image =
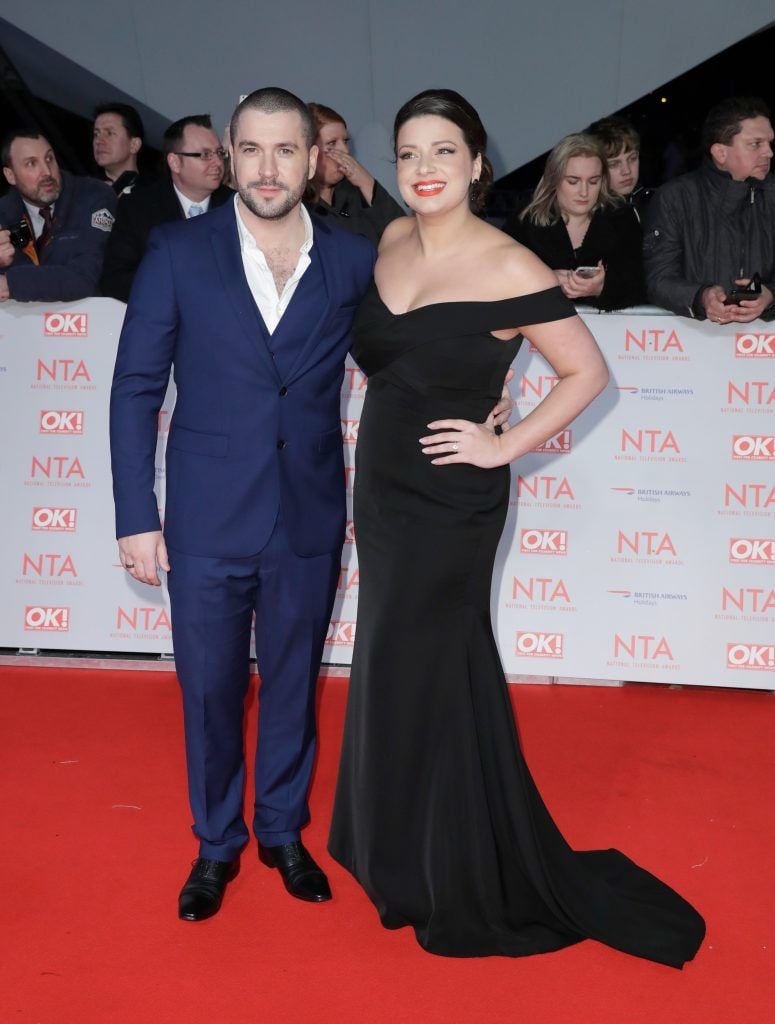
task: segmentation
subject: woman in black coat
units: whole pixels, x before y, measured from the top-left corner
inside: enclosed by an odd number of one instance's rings
[[[579,133],[567,136],[552,150],[531,202],[507,221],[504,230],[539,256],[556,274],[563,291],[574,303],[590,305],[601,310],[615,310],[643,303],[646,299],[641,252],[642,240],[640,226],[632,209],[614,199],[606,185],[605,160],[598,141],[591,136]]]
[[[405,213],[393,198],[355,158],[350,151],[347,127],[342,116],[329,107],[316,103],[307,103],[313,117],[317,133],[315,141],[319,151],[316,171],[304,199],[310,211],[322,217],[331,217],[339,227],[367,237],[376,247],[387,224]]]

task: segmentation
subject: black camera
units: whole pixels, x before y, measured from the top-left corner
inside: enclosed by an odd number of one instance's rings
[[[28,222],[23,218],[16,227],[8,228],[9,234],[9,241],[16,249],[23,249],[29,244],[32,239],[32,233]]]

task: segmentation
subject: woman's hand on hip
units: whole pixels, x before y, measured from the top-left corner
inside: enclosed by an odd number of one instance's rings
[[[495,434],[484,425],[461,419],[444,419],[429,423],[428,428],[439,432],[419,439],[423,454],[429,456],[434,465],[443,465],[461,463],[469,464],[486,469],[495,468],[505,464],[508,460],[502,448],[501,437]]]

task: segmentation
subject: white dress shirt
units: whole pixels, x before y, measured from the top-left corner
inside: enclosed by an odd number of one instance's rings
[[[303,204],[299,205],[300,215],[305,227],[305,238],[299,250],[299,258],[294,271],[279,297],[273,275],[262,251],[241,218],[238,205],[239,195],[234,198],[236,220],[239,234],[242,260],[247,282],[270,335],[273,334],[281,318],[287,308],[304,273],[311,264],[309,253],[313,244],[313,232],[311,219]]]
[[[173,188],[180,203],[183,209],[185,218],[189,220],[191,206],[198,205],[204,213],[208,212],[211,199],[209,195],[204,199],[197,202],[186,197],[173,184]]]

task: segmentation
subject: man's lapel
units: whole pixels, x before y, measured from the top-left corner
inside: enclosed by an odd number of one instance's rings
[[[239,322],[265,367],[275,377],[279,379],[276,365],[272,359],[266,342],[267,332],[245,277],[234,210],[229,203],[207,215],[213,226],[211,241],[222,284]]]
[[[310,359],[319,341],[321,331],[330,314],[331,307],[340,291],[338,284],[340,269],[338,253],[329,233],[321,229],[313,220],[313,246],[310,254],[317,260],[320,267],[325,288],[326,298],[318,310],[309,309],[309,327],[305,342],[292,366],[288,375],[288,381],[298,375]],[[296,300],[296,293],[290,302],[287,313]]]

